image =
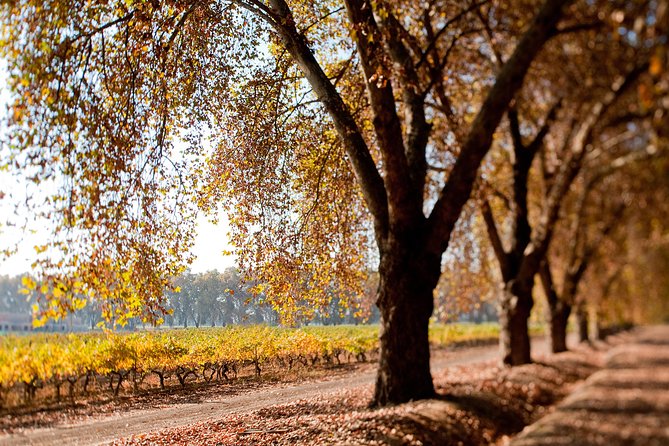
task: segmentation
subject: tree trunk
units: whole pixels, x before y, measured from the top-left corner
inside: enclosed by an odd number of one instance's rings
[[[507,284],[503,293],[501,301],[499,319],[500,317],[500,347],[504,364],[512,366],[531,363],[530,342],[528,323],[529,317],[533,306],[532,289],[531,285],[518,286],[513,284]]]
[[[548,261],[544,260],[541,265],[539,272],[545,295],[547,300],[549,311],[549,319],[551,347],[553,353],[559,353],[567,350],[566,340],[567,324],[572,308],[568,302],[572,301],[573,296],[564,294],[565,287],[563,284],[563,295],[561,300],[554,285],[552,275]],[[569,289],[575,290],[575,286]]]
[[[380,274],[379,297],[377,303],[381,313],[380,356],[373,404],[378,406],[403,403],[408,401],[433,397],[435,392],[430,371],[430,353],[428,335],[428,325],[433,309],[433,290],[437,283],[440,272],[440,259],[436,257],[429,260],[425,254],[417,253],[413,250],[395,247],[393,251],[386,250],[382,255],[380,266]]]
[[[571,306],[562,302],[558,302],[558,305],[550,307],[550,325],[551,347],[553,353],[558,353],[567,351],[567,345],[566,340],[568,320],[571,312]]]
[[[600,321],[596,321],[593,327],[593,332],[592,337],[594,340],[598,340],[600,341],[604,339],[602,328],[599,322]]]
[[[602,341],[605,338],[603,328],[601,322],[602,317],[601,316],[599,309],[595,314],[595,321],[593,327],[593,339]]]
[[[587,311],[584,305],[579,305],[576,313],[578,330],[579,342],[589,342],[588,322],[588,318]]]

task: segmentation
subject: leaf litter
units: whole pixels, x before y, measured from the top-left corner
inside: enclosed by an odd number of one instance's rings
[[[115,446],[176,445],[256,445],[260,446],[289,445],[427,445],[436,444],[471,445],[506,444],[513,435],[551,411],[554,404],[566,396],[573,386],[601,367],[603,353],[589,347],[581,347],[575,351],[553,355],[533,364],[510,368],[502,368],[491,362],[447,368],[433,377],[438,396],[434,399],[375,409],[367,406],[372,397],[371,386],[337,392],[275,405],[248,413],[232,413],[219,419],[120,439],[110,443]]]

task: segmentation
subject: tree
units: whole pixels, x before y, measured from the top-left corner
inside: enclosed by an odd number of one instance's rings
[[[197,316],[200,324],[208,323],[212,326],[216,326],[217,320],[221,312],[220,307],[225,295],[225,289],[219,273],[212,270],[197,276],[195,280],[195,284],[197,295],[197,302],[196,306]]]
[[[648,162],[634,164],[617,173],[616,184],[605,189],[607,197],[612,192],[625,202],[625,218],[616,223],[616,232],[597,248],[602,254],[595,257],[584,281],[588,286],[579,290],[579,302],[587,314],[595,316],[595,337],[599,337],[610,326],[633,323],[659,323],[665,321],[669,315],[666,298],[667,282],[666,278],[667,256],[666,229],[667,213],[667,194],[669,186],[666,182],[669,163],[666,154],[668,140],[665,134],[652,142],[652,147],[657,147],[658,155]]]
[[[588,340],[587,331],[588,323],[585,308],[585,299],[577,299],[578,287],[585,274],[600,253],[599,249],[615,230],[624,225],[625,219],[625,211],[629,209],[630,196],[643,196],[653,184],[636,184],[636,191],[630,187],[635,183],[630,178],[621,175],[618,171],[625,168],[635,170],[634,162],[645,168],[652,167],[653,158],[664,154],[652,141],[654,138],[651,131],[649,136],[642,134],[627,142],[626,152],[611,160],[601,159],[614,154],[613,145],[620,142],[620,138],[612,138],[605,142],[609,153],[595,158],[594,165],[586,166],[585,178],[579,186],[576,198],[563,224],[566,228],[560,239],[563,242],[556,246],[553,253],[545,258],[540,268],[539,274],[548,303],[552,351],[556,353],[567,350],[566,341],[567,323],[573,307],[577,306],[577,317],[581,341]],[[554,280],[554,273],[551,269],[551,263],[559,263],[561,271],[560,290]],[[604,152],[598,147],[599,153]]]
[[[16,276],[12,277],[2,275],[4,276],[0,276],[0,312],[18,313],[22,313],[26,314],[30,313],[30,304],[26,301],[25,296],[20,293],[21,284],[22,280],[21,276]]]
[[[570,233],[572,237],[568,247],[568,256],[564,264],[560,291],[556,286],[548,259],[544,259],[540,267],[539,274],[548,304],[551,348],[554,353],[562,352],[567,350],[566,337],[568,320],[573,308],[577,303],[576,299],[578,287],[599,247],[602,242],[615,227],[616,220],[622,217],[623,207],[619,205],[607,219],[608,219],[595,236],[595,240],[586,240],[587,227],[582,223],[582,209],[577,215],[576,220]],[[579,319],[579,332],[584,341],[583,319],[582,315]],[[578,313],[583,314],[583,304],[578,306]]]
[[[562,207],[572,185],[590,156],[597,156],[591,149],[605,133],[605,129],[615,121],[619,124],[637,108],[643,99],[633,90],[643,87],[648,76],[649,60],[653,58],[653,45],[662,45],[653,32],[646,42],[648,47],[641,45],[639,41],[620,42],[618,24],[606,32],[605,23],[599,23],[605,29],[595,33],[589,31],[570,34],[565,44],[577,58],[568,55],[562,71],[555,71],[549,81],[555,91],[560,91],[561,97],[539,97],[539,104],[553,101],[553,106],[545,115],[543,125],[533,125],[529,122],[521,122],[517,108],[522,106],[530,117],[537,114],[528,103],[536,103],[535,96],[526,102],[518,100],[518,106],[510,109],[508,114],[512,168],[510,174],[510,195],[500,194],[495,186],[485,185],[489,189],[490,199],[484,197],[481,207],[491,243],[499,263],[503,286],[500,302],[500,321],[502,326],[500,340],[504,363],[511,365],[525,364],[531,361],[528,321],[534,302],[532,293],[535,278],[548,251]],[[631,5],[629,15],[623,14],[623,19],[631,21],[643,15],[643,10],[650,5],[642,3]],[[532,220],[528,203],[528,193],[541,195],[541,204]],[[489,200],[500,195],[507,208],[505,213],[495,215]],[[532,167],[538,165],[539,181],[531,181]],[[597,72],[583,72],[576,60],[584,61],[586,69]],[[625,66],[624,60],[637,60],[637,66]],[[555,65],[554,54],[546,54],[551,65]],[[510,229],[499,231],[506,221],[510,221]],[[539,82],[545,86],[547,79],[540,78]],[[577,48],[596,48],[589,52]],[[528,189],[532,183],[536,192]],[[532,128],[535,135],[528,138]],[[588,83],[582,83],[584,77],[588,79]],[[539,163],[534,162],[539,153]],[[624,99],[632,95],[633,100]]]
[[[51,300],[68,309],[67,291],[82,289],[113,305],[104,314],[121,318],[143,309],[159,318],[162,290],[184,266],[173,260],[189,248],[189,193],[203,184],[201,169],[182,176],[192,153],[175,155],[174,136],[181,130],[195,152],[204,140],[213,141],[208,173],[198,201],[207,209],[217,206],[222,196],[237,196],[232,224],[239,229],[233,239],[240,247],[247,239],[254,256],[270,258],[270,263],[256,262],[271,272],[267,298],[290,297],[330,280],[328,271],[354,276],[357,270],[340,261],[359,257],[365,218],[354,204],[362,202],[369,212],[379,259],[380,284],[378,302],[382,317],[380,364],[374,398],[378,405],[433,396],[427,333],[442,257],[498,124],[536,55],[554,33],[566,1],[546,0],[531,18],[524,13],[511,14],[504,5],[474,3],[465,7],[438,1],[417,5],[413,2],[344,1],[345,12],[326,3],[297,2],[290,7],[284,0],[215,2],[61,3],[24,0],[2,6],[5,35],[3,53],[9,60],[15,101],[9,121],[17,160],[36,181],[54,180],[64,186],[49,201],[59,217],[51,250],[60,248],[63,263],[44,260],[40,266],[53,277]],[[461,104],[471,125],[457,132],[463,136],[461,149],[429,202],[425,197],[430,152],[448,145],[448,136],[435,131],[453,119],[448,75],[470,80],[480,51],[488,51],[467,22],[486,15],[514,35],[515,44],[493,77],[484,73],[473,99],[481,104],[473,114],[471,104]],[[310,283],[277,279],[279,272],[304,270],[302,255],[311,265]],[[317,193],[325,183],[334,198],[350,197],[347,208],[339,201],[321,202]],[[314,211],[294,206],[315,189]],[[292,223],[294,233],[276,229],[282,221]],[[337,64],[337,59],[353,47],[356,53]],[[276,230],[259,234],[255,229],[270,226]],[[242,161],[247,170],[229,170]],[[68,271],[71,281],[53,271]],[[348,248],[340,243],[346,239],[355,241]],[[240,156],[229,158],[230,146]],[[310,98],[311,106],[298,98]]]

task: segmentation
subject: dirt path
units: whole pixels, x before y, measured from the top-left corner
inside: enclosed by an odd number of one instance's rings
[[[220,398],[212,398],[196,404],[188,403],[172,405],[161,409],[135,410],[101,419],[32,430],[0,437],[0,446],[31,445],[93,445],[104,444],[119,438],[216,419],[231,413],[244,413],[275,405],[288,403],[299,399],[339,392],[373,384],[375,371],[356,373],[336,379],[253,391],[238,395]],[[452,366],[465,365],[493,360],[498,357],[497,345],[462,349],[441,354],[431,362],[433,372]],[[542,339],[533,340],[533,355],[545,355],[548,351],[547,342]]]
[[[635,329],[633,341],[612,348],[607,354],[605,368],[593,374],[556,408],[555,412],[527,427],[511,444],[515,446],[537,446],[551,444],[566,444],[578,446],[604,445],[609,446],[669,446],[669,325]]]

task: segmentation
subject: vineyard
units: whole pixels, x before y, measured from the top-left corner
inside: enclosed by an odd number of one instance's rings
[[[292,328],[260,326],[232,326],[217,328],[154,330],[132,333],[44,334],[0,337],[0,407],[31,404],[37,399],[61,401],[65,397],[74,401],[75,396],[104,391],[115,397],[123,390],[136,392],[153,387],[165,388],[171,386],[183,387],[194,382],[230,381],[243,374],[260,377],[264,370],[292,370],[296,368],[366,361],[374,358],[378,350],[378,325],[362,326],[339,326]],[[491,324],[476,325],[456,324],[452,325],[436,325],[430,328],[430,339],[434,347],[496,338],[499,327]]]

